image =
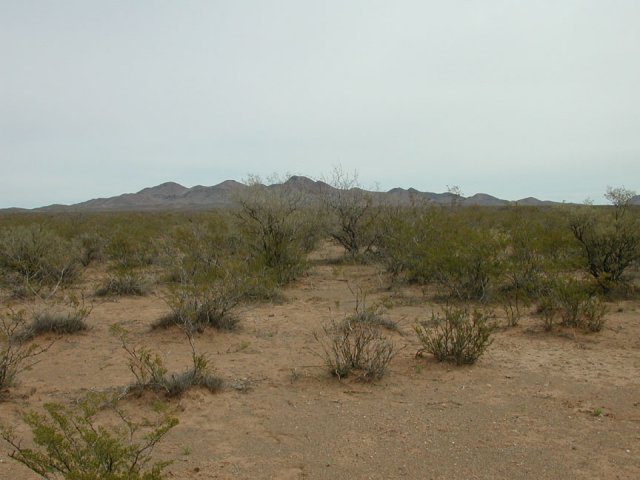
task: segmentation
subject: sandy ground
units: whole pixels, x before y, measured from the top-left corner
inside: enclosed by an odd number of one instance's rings
[[[176,459],[166,470],[167,478],[202,479],[640,479],[640,301],[612,304],[604,331],[590,335],[558,328],[549,333],[542,331],[540,319],[528,315],[518,327],[499,329],[492,346],[475,366],[457,367],[414,356],[420,346],[412,329],[416,319],[427,319],[436,305],[416,287],[389,288],[389,279],[375,266],[338,265],[326,260],[338,251],[329,249],[316,256],[312,271],[284,291],[286,300],[280,304],[241,307],[241,329],[228,334],[210,330],[197,337],[197,348],[206,354],[229,386],[217,395],[195,388],[171,403],[181,421],[154,450],[158,458]],[[159,291],[147,297],[95,300],[88,332],[58,339],[42,362],[20,376],[18,384],[0,405],[2,423],[15,425],[25,437],[29,433],[20,420],[20,411],[39,408],[46,402],[68,402],[86,392],[124,386],[132,382],[125,353],[108,327],[117,321],[130,330],[132,343],[149,345],[164,355],[171,371],[188,366],[190,349],[178,330],[150,331],[149,325],[168,309]],[[326,374],[312,333],[331,318],[338,319],[353,311],[355,300],[349,287],[365,289],[368,302],[384,301],[390,308],[386,316],[401,323],[404,334],[387,332],[400,350],[386,376],[374,385],[332,378]],[[7,444],[0,445],[0,479],[36,479],[35,475],[9,458]],[[148,417],[152,398],[126,398],[127,409]]]

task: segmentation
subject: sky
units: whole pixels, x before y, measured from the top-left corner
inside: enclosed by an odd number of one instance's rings
[[[68,204],[135,191],[171,180],[186,186],[214,185],[228,179],[242,180],[249,175],[296,174],[328,179],[336,166],[357,174],[362,186],[384,190],[401,187],[441,193],[456,184],[467,197],[481,191],[510,201],[530,196],[542,199],[581,202],[588,198],[600,202],[608,184],[640,191],[640,3],[636,0],[438,0],[202,0],[0,0],[0,207],[32,207],[58,203]]]

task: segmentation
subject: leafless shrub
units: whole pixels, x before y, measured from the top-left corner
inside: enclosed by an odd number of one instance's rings
[[[38,363],[37,357],[48,350],[51,344],[42,347],[34,343],[28,344],[21,334],[26,330],[26,322],[24,318],[24,312],[13,312],[11,311],[0,315],[0,394],[7,388],[14,384],[16,376],[21,372],[29,368]]]
[[[192,364],[190,368],[182,372],[169,374],[164,361],[159,355],[148,348],[143,346],[131,346],[128,342],[128,332],[119,325],[112,325],[112,333],[120,339],[122,348],[129,354],[129,368],[135,378],[135,382],[126,390],[138,392],[149,390],[165,393],[169,398],[179,396],[189,389],[195,386],[203,387],[212,392],[219,391],[223,385],[223,380],[210,373],[209,362],[205,355],[197,353],[192,334],[192,329],[184,329],[192,350]]]
[[[378,327],[371,325],[346,320],[339,323],[333,321],[323,327],[321,332],[314,333],[314,337],[321,347],[322,351],[322,356],[330,373],[338,378],[342,378],[354,373],[357,379],[363,381],[373,381],[382,378],[390,362],[397,352],[393,343],[382,335]]]

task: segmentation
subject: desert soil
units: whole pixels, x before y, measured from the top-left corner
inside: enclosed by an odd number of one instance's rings
[[[241,328],[236,332],[207,331],[196,338],[197,349],[207,354],[228,387],[216,395],[197,388],[170,402],[180,422],[154,450],[156,457],[175,460],[166,470],[167,478],[193,479],[640,479],[640,301],[611,304],[604,331],[593,335],[560,328],[544,333],[541,320],[531,313],[516,327],[498,329],[494,342],[476,365],[460,367],[414,356],[420,347],[412,328],[416,320],[427,319],[438,305],[418,287],[390,286],[389,278],[377,266],[337,264],[339,249],[327,248],[313,256],[314,265],[309,273],[284,290],[282,303],[245,306],[239,310]],[[13,425],[27,439],[30,431],[20,421],[21,411],[39,409],[46,402],[69,402],[89,391],[123,387],[132,382],[126,354],[108,328],[117,321],[131,331],[131,343],[148,345],[164,355],[171,372],[187,367],[191,350],[179,330],[150,331],[150,324],[168,310],[159,287],[153,295],[139,298],[95,299],[88,332],[57,339],[43,360],[21,376],[0,406],[1,423]],[[313,334],[325,323],[353,312],[357,287],[367,292],[367,303],[383,302],[389,307],[385,316],[400,323],[403,333],[386,332],[400,350],[382,381],[364,384],[351,379],[339,380],[327,375]],[[9,458],[9,448],[0,444],[0,479],[36,479],[35,475]],[[127,408],[139,416],[150,416],[152,396],[124,399]]]

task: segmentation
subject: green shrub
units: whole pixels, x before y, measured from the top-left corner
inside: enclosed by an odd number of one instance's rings
[[[182,285],[173,289],[168,300],[171,311],[152,324],[152,328],[167,328],[175,325],[182,326],[189,326],[201,332],[207,327],[212,327],[221,330],[233,330],[237,327],[239,320],[236,316],[232,314],[232,310],[240,303],[244,295],[241,278],[227,276],[216,280],[209,284],[200,284]]]
[[[640,222],[638,218],[638,209],[629,203],[636,193],[622,188],[613,188],[609,187],[605,196],[613,205],[613,209],[601,210],[589,205],[584,206],[573,214],[570,219],[569,226],[575,238],[582,248],[583,264],[586,270],[595,280],[603,293],[608,293],[614,288],[624,284],[624,272],[632,265],[640,260]]]
[[[28,295],[47,287],[54,288],[61,284],[69,284],[78,279],[78,253],[71,243],[63,239],[42,225],[35,225],[10,227],[0,231],[0,273],[4,278],[4,283],[14,290],[16,294]]]
[[[436,208],[413,208],[391,216],[388,211],[383,220],[383,234],[379,243],[381,254],[394,273],[402,272],[409,281],[424,284],[434,283],[442,287],[448,296],[463,301],[488,301],[493,287],[497,286],[501,272],[501,263],[505,248],[506,238],[496,229],[460,209],[448,210]]]
[[[599,297],[589,293],[591,286],[573,278],[559,277],[548,283],[539,301],[538,310],[542,315],[545,330],[551,331],[555,317],[560,317],[562,326],[579,328],[588,332],[598,332],[604,327],[607,308]]]
[[[389,364],[396,353],[396,349],[393,343],[382,335],[379,328],[373,325],[346,320],[339,323],[333,322],[324,326],[321,333],[314,333],[314,337],[322,349],[322,356],[330,373],[340,379],[355,373],[357,381],[374,381],[383,377]]]
[[[580,281],[572,278],[559,277],[554,281],[552,294],[555,298],[563,326],[574,327],[579,326],[581,319],[582,307],[589,297],[584,284]]]
[[[459,365],[464,364],[474,364],[492,342],[491,335],[495,328],[491,321],[494,316],[490,313],[475,310],[470,314],[467,309],[444,308],[442,315],[432,314],[431,322],[426,322],[416,325],[415,330],[424,347],[417,353],[421,355],[425,352],[433,354],[440,361],[452,361]]]
[[[553,298],[549,295],[545,295],[539,299],[538,308],[537,307],[538,312],[541,316],[543,323],[543,327],[545,331],[550,331],[553,329],[553,325],[558,312],[557,308],[556,303]]]
[[[605,323],[605,316],[607,312],[607,307],[598,296],[591,296],[583,303],[582,310],[582,327],[589,332],[597,332],[601,331]]]
[[[151,465],[151,453],[156,445],[179,420],[163,414],[153,425],[146,421],[135,423],[118,405],[116,399],[93,393],[88,395],[73,407],[68,407],[55,403],[45,404],[46,416],[32,411],[22,417],[31,430],[36,448],[24,448],[12,429],[3,426],[1,436],[13,449],[9,456],[24,465],[43,478],[52,479],[61,476],[66,479],[139,480],[159,480],[163,478],[162,470],[172,462],[158,462]],[[95,417],[107,410],[112,412],[111,417],[120,423],[120,427],[109,427]]]
[[[237,194],[235,201],[237,207],[235,212],[237,229],[240,233],[239,239],[251,256],[250,263],[259,269],[261,265],[269,270],[281,286],[295,279],[309,267],[305,255],[313,248],[319,237],[318,217],[314,212],[306,194],[289,183],[275,178],[271,181],[280,182],[266,187],[258,177],[251,177],[248,182],[248,187]]]
[[[77,237],[76,241],[79,245],[80,254],[79,259],[83,266],[87,266],[95,262],[102,260],[104,255],[105,242],[102,236],[95,232],[84,232]]]
[[[158,255],[157,248],[152,238],[143,232],[136,230],[129,231],[123,228],[112,235],[105,247],[105,252],[112,265],[117,268],[128,269],[148,266],[154,263]]]
[[[149,292],[150,288],[148,279],[144,277],[138,272],[131,269],[117,269],[114,273],[109,275],[107,281],[98,287],[95,292],[97,296],[144,296]]]

